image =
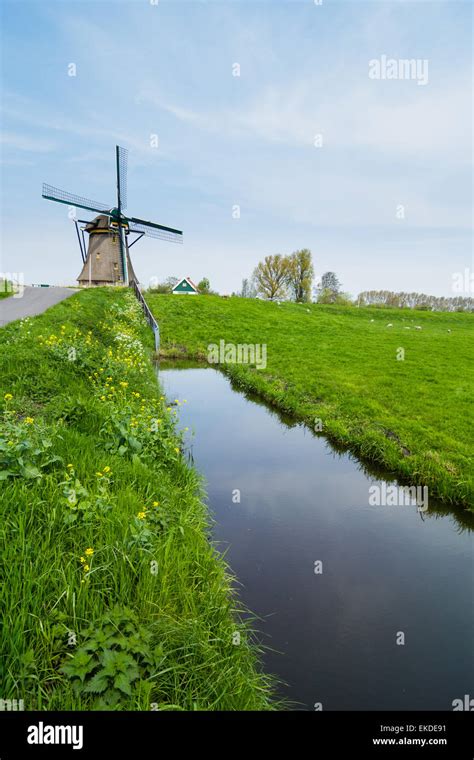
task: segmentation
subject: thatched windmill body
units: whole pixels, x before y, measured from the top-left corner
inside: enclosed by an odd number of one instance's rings
[[[182,242],[183,231],[134,217],[128,217],[122,212],[127,206],[127,174],[128,152],[123,148],[116,146],[117,204],[114,208],[59,189],[44,183],[42,197],[53,201],[99,213],[93,220],[89,221],[74,218],[83,264],[82,270],[77,279],[82,286],[127,285],[138,282],[131,262],[129,250],[144,235],[162,239],[172,242]],[[88,232],[89,240],[87,247],[83,231]],[[130,234],[136,235],[130,243]],[[85,225],[80,231],[79,224]]]

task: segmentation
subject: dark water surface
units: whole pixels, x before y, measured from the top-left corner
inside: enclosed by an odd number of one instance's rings
[[[472,538],[469,514],[441,512],[430,504],[427,512],[421,514],[415,506],[369,506],[368,488],[381,479],[365,473],[363,466],[348,455],[335,453],[325,440],[234,390],[225,376],[209,368],[165,369],[162,364],[159,375],[169,399],[187,399],[179,411],[180,427],[187,426],[196,433],[187,439],[195,465],[207,481],[209,505],[216,522],[214,534],[219,550],[227,550],[227,560],[241,585],[240,596],[247,607],[258,616],[262,642],[278,652],[267,652],[264,666],[289,684],[282,693],[308,710],[321,702],[324,710],[384,709],[451,710],[453,700],[468,694],[474,697],[472,644],[474,632]],[[233,490],[240,489],[240,503],[233,503]],[[322,574],[314,573],[316,561],[322,561]],[[397,634],[404,633],[405,645],[397,644]]]

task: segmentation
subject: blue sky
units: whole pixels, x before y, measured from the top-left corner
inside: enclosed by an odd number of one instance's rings
[[[129,149],[128,212],[184,230],[184,246],[144,238],[132,249],[135,268],[141,281],[173,275],[207,276],[221,293],[236,290],[263,256],[308,247],[312,250],[316,273],[335,270],[345,289],[353,294],[365,289],[417,290],[438,295],[452,295],[452,274],[472,267],[471,2],[381,2],[292,0],[245,1],[103,0],[66,2],[3,0],[2,149],[2,272],[24,272],[25,282],[73,283],[81,268],[80,254],[66,207],[41,199],[42,181],[102,202],[114,204],[114,148],[117,143]],[[428,60],[428,82],[422,86],[414,79],[370,79],[369,60],[387,58]],[[70,63],[76,65],[76,77],[67,75]],[[240,206],[240,218],[233,218],[234,206]],[[152,135],[158,135],[158,148],[152,146]],[[232,75],[238,62],[241,76]]]

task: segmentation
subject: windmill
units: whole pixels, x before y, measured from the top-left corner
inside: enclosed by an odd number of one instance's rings
[[[130,259],[129,250],[143,235],[178,243],[182,242],[183,231],[134,217],[128,217],[122,211],[127,208],[127,178],[128,150],[116,145],[117,204],[114,208],[59,189],[44,183],[42,197],[49,200],[99,213],[92,221],[74,219],[83,263],[83,268],[78,278],[79,284],[100,285],[113,284],[128,285],[137,281]],[[89,235],[89,244],[86,251],[84,229]],[[133,232],[137,236],[130,244],[128,238]],[[80,235],[78,223],[86,224]]]

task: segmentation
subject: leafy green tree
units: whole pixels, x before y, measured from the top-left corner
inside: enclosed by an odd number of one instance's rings
[[[245,277],[242,281],[241,291],[239,295],[244,298],[255,298],[257,293],[255,285],[254,279],[253,277],[249,279]]]
[[[320,290],[317,297],[317,302],[321,304],[351,305],[354,303],[348,293],[341,292],[335,293],[331,290],[327,288],[323,289],[325,290]]]
[[[253,275],[257,291],[260,295],[271,300],[277,298],[285,298],[288,273],[288,258],[280,254],[266,256],[264,260],[257,265]]]
[[[204,277],[205,278],[202,278],[198,284],[198,289],[201,294],[209,294],[210,292],[210,282],[208,278]]]
[[[311,292],[312,282],[314,278],[314,268],[313,268],[311,251],[307,249],[303,249],[293,252],[287,259],[287,286],[294,300],[298,302],[308,302],[311,298]]]
[[[339,280],[334,272],[327,272],[322,275],[321,282],[321,289],[327,289],[337,294],[340,291],[341,287]]]
[[[341,290],[341,286],[339,280],[334,272],[327,272],[322,275],[320,284],[318,289],[317,298],[318,303],[328,304],[337,302]]]
[[[159,293],[164,294],[171,293],[172,290],[179,281],[178,277],[170,276],[164,282],[160,283],[157,282],[157,278],[151,278],[149,290],[152,293]]]

